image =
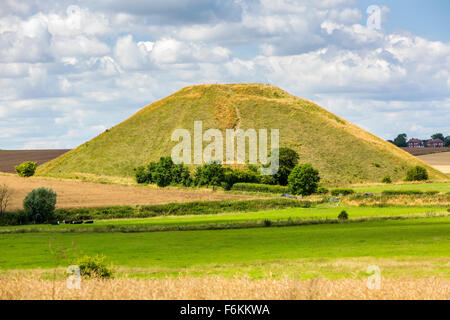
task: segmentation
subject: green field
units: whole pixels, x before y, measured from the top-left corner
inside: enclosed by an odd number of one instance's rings
[[[153,268],[155,276],[180,272],[193,268],[199,270],[205,268],[212,272],[218,268],[222,274],[234,274],[243,270],[250,275],[260,269],[262,264],[283,264],[288,270],[290,261],[295,264],[300,259],[346,259],[350,258],[411,259],[426,259],[431,263],[436,263],[441,275],[450,276],[448,261],[450,257],[450,217],[417,218],[419,219],[375,221],[351,224],[315,225],[295,227],[203,231],[140,233],[44,233],[8,234],[0,235],[0,245],[2,252],[0,259],[0,269],[52,268],[54,257],[50,254],[49,244],[54,248],[76,248],[76,252],[90,255],[105,254],[115,266],[133,268]],[[60,264],[66,265],[69,261]]]
[[[321,206],[314,208],[295,208],[276,210],[270,210],[254,212],[227,213],[208,215],[166,216],[156,217],[150,218],[99,220],[92,224],[87,224],[73,225],[69,224],[53,225],[35,225],[13,226],[0,227],[0,233],[9,230],[35,229],[41,231],[68,229],[86,229],[99,228],[111,226],[119,227],[144,226],[196,225],[219,224],[247,222],[269,220],[273,221],[302,220],[311,220],[336,219],[341,211],[345,209],[349,215],[350,219],[366,217],[382,217],[426,214],[447,212],[448,206],[392,207],[330,207]]]
[[[364,193],[380,193],[386,190],[415,190],[424,192],[429,191],[437,191],[443,193],[450,193],[450,182],[434,182],[432,183],[419,183],[399,184],[387,185],[389,184],[381,185],[377,185],[357,186],[352,188],[355,192]]]

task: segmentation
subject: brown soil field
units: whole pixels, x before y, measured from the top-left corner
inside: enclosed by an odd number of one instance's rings
[[[0,150],[0,172],[15,173],[14,167],[26,161],[33,161],[40,165],[56,158],[65,153],[69,151],[65,149],[57,150]]]
[[[53,189],[57,194],[57,208],[64,208],[97,207],[109,206],[132,205],[158,204],[174,202],[183,202],[209,200],[215,201],[229,199],[246,199],[255,198],[255,196],[251,196],[228,194],[223,193],[206,189],[196,190],[185,190],[172,188],[160,189],[149,187],[131,186],[107,184],[103,184],[73,180],[37,177],[23,178],[14,175],[4,174],[0,174],[0,185],[5,184],[9,187],[11,194],[10,203],[8,207],[8,211],[22,209],[25,196],[34,189],[41,187],[45,187]]]
[[[327,279],[297,280],[287,279],[275,280],[271,279],[255,280],[238,278],[234,279],[214,278],[174,278],[143,280],[136,279],[82,280],[79,289],[67,289],[66,280],[44,280],[35,274],[26,276],[22,274],[12,275],[0,275],[0,300],[17,300],[21,299],[42,300],[57,299],[61,300],[72,299],[95,300],[99,299],[150,300],[199,300],[212,299],[225,300],[229,299],[240,300],[264,300],[268,299],[279,300],[346,300],[359,299],[382,300],[386,299],[445,300],[450,299],[450,279],[431,278],[423,279],[381,279],[379,288],[369,289],[367,285],[368,279],[341,279],[335,280]]]
[[[450,147],[436,148],[411,148],[405,147],[407,148],[400,148],[411,154],[415,156],[418,156],[432,154],[446,152],[450,152]]]
[[[420,156],[418,156],[418,158],[427,163],[436,169],[448,174],[450,174],[450,152],[445,152],[441,153],[438,153]]]

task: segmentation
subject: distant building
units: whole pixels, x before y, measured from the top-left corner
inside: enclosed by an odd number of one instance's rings
[[[413,138],[408,141],[408,147],[411,148],[424,148],[424,142],[422,140]]]
[[[444,147],[444,142],[440,139],[434,139],[432,140],[431,140],[427,142],[427,146],[430,147],[439,148]]]

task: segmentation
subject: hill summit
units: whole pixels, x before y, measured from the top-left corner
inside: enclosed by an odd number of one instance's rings
[[[186,129],[194,133],[194,121],[202,121],[204,130],[212,128],[221,130],[225,134],[226,129],[279,129],[279,146],[293,148],[300,154],[300,163],[310,163],[319,170],[323,182],[330,184],[340,184],[370,182],[378,182],[385,176],[389,174],[394,181],[404,178],[409,167],[420,164],[428,169],[431,179],[447,179],[444,174],[432,168],[406,152],[309,101],[293,96],[275,86],[256,84],[228,84],[226,85],[199,85],[187,87],[142,109],[130,118],[60,157],[39,167],[38,174],[57,175],[76,173],[83,173],[114,176],[133,176],[135,167],[157,160],[163,156],[170,156],[172,149],[177,143],[170,140],[175,129]]]

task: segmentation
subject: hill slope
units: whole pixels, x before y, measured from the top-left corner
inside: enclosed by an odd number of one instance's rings
[[[251,84],[234,84],[230,85],[203,85],[187,87],[142,109],[132,117],[88,142],[54,160],[39,167],[38,173],[56,175],[71,173],[86,173],[115,176],[131,176],[135,167],[158,159],[162,156],[170,155],[175,142],[171,142],[171,134],[175,129],[184,128],[193,133],[193,121],[203,120],[203,130],[210,128],[224,129],[229,128],[280,129],[280,145],[295,149],[300,154],[301,162],[311,163],[320,170],[323,181],[330,184],[369,182],[378,182],[387,174],[397,181],[404,177],[408,167],[419,164],[427,167],[432,179],[446,179],[445,175],[402,150],[383,140],[340,118],[309,101],[293,96],[278,88],[269,85]]]

